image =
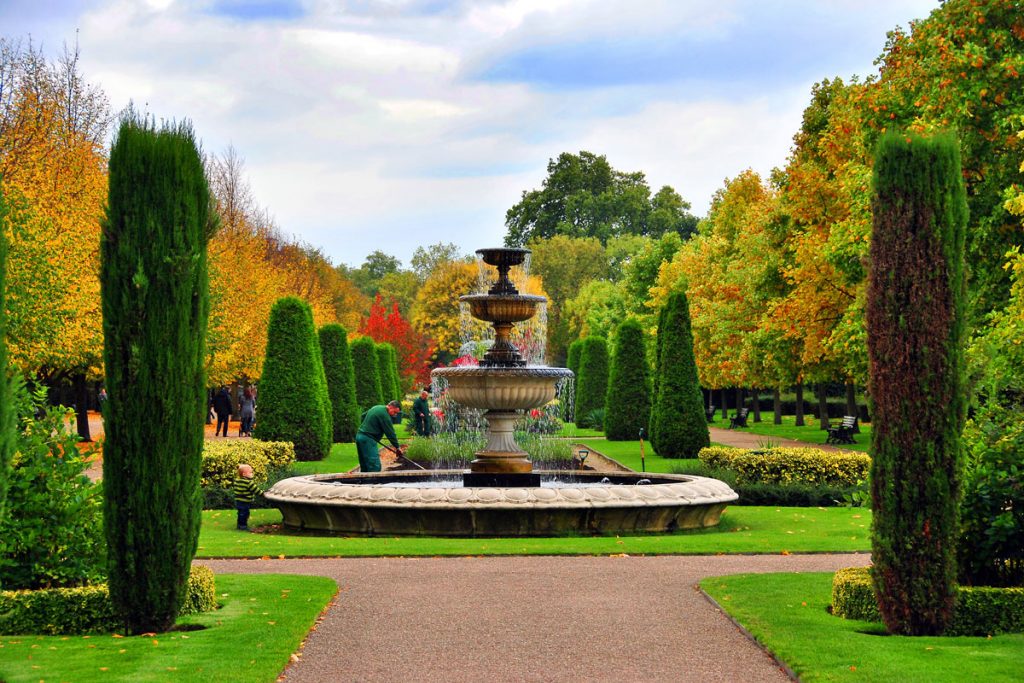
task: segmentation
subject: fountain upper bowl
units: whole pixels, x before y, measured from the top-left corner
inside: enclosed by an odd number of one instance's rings
[[[543,366],[503,367],[462,366],[434,369],[430,375],[448,381],[448,396],[458,403],[472,408],[496,410],[527,410],[545,405],[555,398],[556,385],[559,380],[573,376],[572,371],[564,368],[555,368]]]

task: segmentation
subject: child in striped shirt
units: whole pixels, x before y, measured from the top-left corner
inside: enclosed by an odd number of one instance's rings
[[[238,474],[233,483],[233,490],[237,515],[237,530],[248,531],[248,522],[251,507],[260,491],[253,480],[254,472],[251,466],[243,463],[238,466]]]

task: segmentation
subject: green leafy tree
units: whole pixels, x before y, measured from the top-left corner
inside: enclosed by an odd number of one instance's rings
[[[711,445],[694,356],[688,301],[684,292],[674,292],[668,299],[658,328],[658,390],[652,411],[652,444],[658,454],[668,458],[696,458],[701,448]]]
[[[651,408],[651,387],[642,326],[636,319],[626,319],[619,327],[616,335],[605,406],[605,432],[608,440],[633,440],[637,438],[641,429],[648,433]]]
[[[370,337],[360,337],[353,341],[350,347],[355,378],[355,390],[357,402],[362,412],[383,402],[383,395],[381,387],[381,380],[378,368],[378,358],[374,340]]]
[[[400,260],[379,250],[375,250],[368,255],[362,265],[358,268],[350,268],[343,264],[338,266],[339,273],[349,279],[367,296],[371,298],[375,297],[380,291],[383,279],[390,274],[395,274],[401,272],[401,264]]]
[[[11,388],[8,379],[8,363],[6,343],[6,308],[5,304],[6,284],[7,239],[3,236],[7,233],[7,209],[2,186],[0,186],[0,519],[5,518],[5,505],[10,463],[13,450],[14,420],[14,413],[12,406]]]
[[[548,175],[540,190],[524,191],[520,201],[506,212],[506,246],[522,246],[534,239],[544,239],[559,235],[597,238],[603,245],[612,237],[623,234],[650,235],[658,236],[670,231],[685,235],[695,230],[697,221],[688,211],[690,207],[670,186],[664,186],[653,198],[643,172],[626,173],[613,169],[604,156],[582,151],[578,154],[564,153],[547,164]]]
[[[352,360],[347,339],[347,331],[339,324],[328,324],[319,329],[319,339],[328,393],[331,405],[333,442],[352,443],[359,424],[360,412],[355,393],[355,380]]]
[[[204,362],[208,307],[207,243],[215,223],[204,167],[189,124],[167,125],[160,129],[132,112],[123,117],[110,154],[108,203],[100,243],[105,372],[109,397],[106,416],[103,471],[105,531],[109,550],[109,592],[130,633],[163,632],[172,627],[181,604],[198,539],[201,512],[200,469],[204,433],[205,383]]]
[[[590,418],[594,411],[603,410],[608,386],[609,366],[607,344],[604,338],[592,336],[583,340],[580,350],[579,369],[576,386],[575,412],[578,424]],[[603,428],[603,424],[590,425],[599,429]]]
[[[964,247],[967,212],[958,141],[950,134],[927,138],[892,132],[881,138],[874,165],[873,228],[867,310],[867,324],[872,412],[872,574],[882,619],[891,633],[910,635],[942,634],[951,618],[955,598],[956,556],[963,461],[960,441],[965,415],[963,368]]]
[[[333,427],[330,401],[320,345],[309,304],[298,297],[283,297],[276,302],[271,310],[267,334],[267,344],[259,395],[259,416],[253,434],[255,438],[267,441],[287,441],[293,444],[297,460],[305,461],[323,460],[330,450]]]

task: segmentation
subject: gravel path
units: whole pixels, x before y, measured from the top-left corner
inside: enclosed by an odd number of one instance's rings
[[[867,554],[827,555],[598,557],[375,558],[201,561],[218,572],[315,574],[333,577],[341,590],[319,625],[310,635],[298,661],[287,668],[281,679],[291,682],[377,681],[788,681],[786,673],[694,588],[701,577],[742,572],[831,571],[841,567],[868,564]]]

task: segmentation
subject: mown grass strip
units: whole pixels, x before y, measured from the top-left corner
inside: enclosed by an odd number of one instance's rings
[[[220,574],[216,576],[218,599],[223,606],[215,611],[180,619],[179,624],[199,624],[204,629],[135,637],[119,637],[108,635],[76,636],[0,636],[0,680],[11,682],[68,681],[85,682],[131,681],[137,683],[173,681],[222,681],[268,683],[275,681],[337,590],[335,582],[328,578],[290,575],[242,575]]]
[[[870,511],[860,508],[800,508],[736,506],[726,509],[719,527],[659,535],[529,538],[350,537],[275,529],[270,533],[248,533],[235,531],[235,512],[231,510],[204,511],[197,557],[443,556],[498,555],[612,555],[624,553],[634,555],[675,554],[838,552],[866,551],[870,549]],[[254,510],[249,526],[279,525],[282,517],[276,509]]]
[[[801,681],[927,681],[931,683],[974,681],[993,683],[1020,681],[1024,666],[1024,634],[999,635],[992,638],[968,637],[910,637],[888,636],[880,624],[837,618],[825,612],[830,600],[832,573],[810,573],[806,574],[756,574],[706,578],[700,586],[761,643],[799,675]]]

